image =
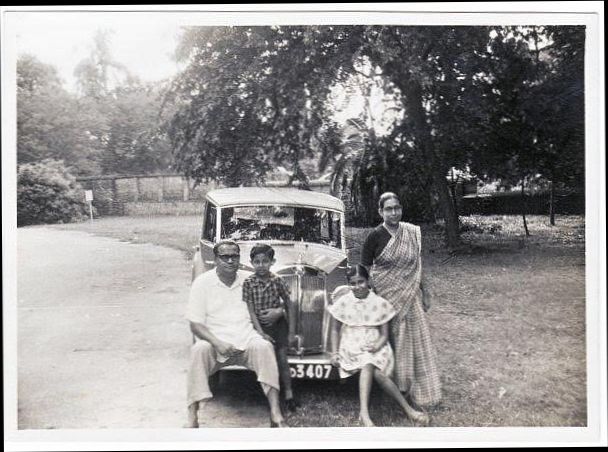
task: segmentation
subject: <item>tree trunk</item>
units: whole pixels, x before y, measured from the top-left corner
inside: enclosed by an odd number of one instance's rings
[[[408,109],[409,115],[415,127],[419,144],[429,164],[425,167],[431,173],[434,189],[439,200],[439,205],[445,222],[447,246],[452,249],[458,247],[460,243],[459,228],[459,219],[451,197],[447,179],[447,169],[442,161],[442,156],[439,150],[435,149],[432,140],[431,129],[427,122],[423,103],[422,86],[415,80],[400,80],[399,87],[405,95],[406,99],[404,103]]]
[[[522,181],[522,187],[521,191],[522,197],[522,215],[524,228],[526,237],[530,236],[529,230],[527,224],[526,216],[526,212],[527,208],[526,208],[525,187],[525,178],[523,178]]]
[[[450,192],[451,196],[454,206],[454,210],[456,213],[457,216],[458,214],[458,202],[457,198],[456,187],[453,181],[452,182],[450,185]]]
[[[119,215],[119,200],[117,183],[115,178],[114,178],[112,179],[111,180],[111,196],[110,211],[110,215]]]
[[[136,184],[136,190],[134,200],[136,202],[138,202],[141,196],[141,189],[140,178],[138,177],[135,178]]]
[[[460,243],[459,228],[459,219],[452,200],[450,194],[448,183],[445,176],[445,172],[435,170],[433,175],[434,189],[438,195],[439,205],[445,221],[446,239],[448,247],[452,249],[458,247]]]
[[[550,224],[551,226],[555,226],[555,192],[554,183],[552,180],[550,183],[550,191],[549,208]]]
[[[457,222],[459,221],[458,216],[458,202],[457,183],[454,177],[454,167],[452,167],[451,170],[451,176],[450,191],[454,208],[455,217]]]

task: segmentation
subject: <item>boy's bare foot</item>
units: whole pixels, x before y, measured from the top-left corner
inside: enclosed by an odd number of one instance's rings
[[[186,425],[186,428],[197,428],[199,427],[198,418],[198,414],[199,404],[197,403],[192,403],[188,408],[188,421]]]
[[[299,401],[294,398],[288,398],[290,399],[286,399],[285,404],[287,408],[290,412],[295,412],[301,406],[299,402]]]

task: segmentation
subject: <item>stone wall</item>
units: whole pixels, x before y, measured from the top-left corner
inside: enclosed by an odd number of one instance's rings
[[[184,176],[173,174],[157,174],[155,175],[125,175],[86,177],[77,179],[83,190],[93,190],[93,204],[99,216],[144,215],[189,215],[201,213],[203,201],[207,192],[219,186],[213,183],[195,186],[192,180]],[[324,181],[312,181],[309,186],[312,190],[329,193],[330,189],[329,183]],[[287,186],[285,181],[273,181],[266,184],[268,186]]]

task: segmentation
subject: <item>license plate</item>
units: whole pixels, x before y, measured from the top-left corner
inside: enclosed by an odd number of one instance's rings
[[[290,369],[291,377],[295,379],[331,379],[336,378],[337,369],[330,364],[290,364]]]

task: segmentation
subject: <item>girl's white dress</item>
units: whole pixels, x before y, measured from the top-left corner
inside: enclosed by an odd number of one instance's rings
[[[377,341],[381,333],[380,327],[396,315],[396,311],[390,302],[370,291],[369,295],[364,299],[358,299],[347,286],[339,286],[332,295],[333,303],[328,308],[329,313],[337,320],[342,323],[340,334],[339,352],[340,364],[340,376],[344,378],[357,372],[367,364],[372,364],[386,375],[392,374],[394,366],[394,355],[388,341],[381,349],[375,352],[364,351],[362,347],[372,344]]]

